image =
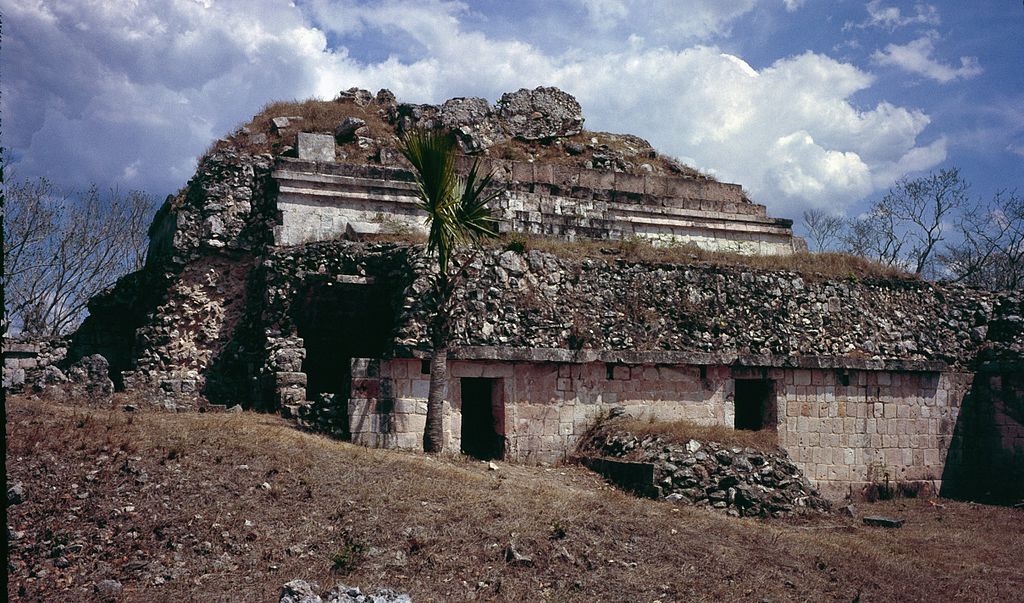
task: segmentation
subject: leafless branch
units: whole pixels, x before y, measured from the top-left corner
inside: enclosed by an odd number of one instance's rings
[[[152,213],[153,203],[150,197],[138,191],[132,191],[125,195],[115,189],[103,194],[94,186],[84,192],[68,193],[61,191],[44,177],[32,181],[16,180],[7,184],[3,234],[4,251],[5,326],[12,326],[25,334],[44,335],[61,335],[72,329],[82,317],[87,301],[127,272],[141,267],[145,257],[146,237],[145,223]]]

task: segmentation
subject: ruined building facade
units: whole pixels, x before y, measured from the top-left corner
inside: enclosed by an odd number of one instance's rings
[[[484,458],[542,461],[562,460],[596,418],[616,407],[637,415],[778,432],[779,444],[822,490],[840,495],[872,482],[922,482],[937,488],[1019,496],[1024,477],[1024,298],[1019,292],[995,293],[909,280],[864,280],[701,264],[683,265],[627,261],[610,248],[596,257],[496,247],[475,256],[457,292],[444,425],[447,447]],[[153,222],[148,265],[90,304],[90,316],[76,335],[68,355],[104,354],[116,385],[171,407],[213,403],[280,411],[303,424],[365,445],[417,449],[422,445],[429,377],[427,325],[431,259],[402,237],[422,228],[411,175],[393,153],[381,148],[372,160],[352,161],[357,149],[381,142],[340,127],[335,133],[308,132],[284,119],[274,135],[294,142],[294,149],[278,154],[246,152],[244,143],[266,133],[238,132],[203,159],[189,185],[165,204]],[[495,208],[502,229],[566,241],[651,239],[743,253],[786,254],[802,249],[787,220],[771,218],[735,185],[641,167],[625,171],[594,155],[585,163],[505,158],[486,152],[495,139],[528,138],[539,127],[543,145],[562,144],[567,158],[580,154],[567,136],[585,136],[575,100],[551,88],[507,94],[496,109],[477,99],[454,99],[440,107],[398,105],[391,95],[349,91],[338,102],[377,111],[395,126],[447,127],[466,151],[478,155],[503,192]]]

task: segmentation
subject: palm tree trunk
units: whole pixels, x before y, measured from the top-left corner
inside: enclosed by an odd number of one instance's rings
[[[423,445],[426,453],[438,453],[442,452],[444,444],[443,419],[444,407],[444,395],[447,384],[447,344],[434,344],[430,370],[430,384],[427,405],[427,414]]]
[[[430,373],[430,382],[427,405],[427,413],[423,443],[424,451],[428,453],[441,453],[444,446],[444,432],[443,428],[444,410],[444,398],[448,383],[447,359],[448,351],[449,324],[448,305],[450,301],[451,291],[449,275],[443,271],[434,280],[435,292],[435,313],[428,327],[432,350]]]

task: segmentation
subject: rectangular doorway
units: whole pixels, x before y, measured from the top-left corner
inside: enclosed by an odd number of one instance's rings
[[[463,378],[460,380],[462,409],[461,450],[464,454],[480,459],[499,459],[503,457],[504,447],[503,429],[499,429],[499,421],[503,421],[502,402],[502,380],[487,378]]]
[[[735,415],[734,425],[735,429],[750,430],[775,429],[777,420],[774,381],[761,379],[736,379],[735,384],[735,393],[734,397]]]

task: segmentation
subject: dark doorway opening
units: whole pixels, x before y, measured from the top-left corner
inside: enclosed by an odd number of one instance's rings
[[[501,380],[486,378],[464,378],[460,379],[462,406],[462,425],[461,450],[464,454],[480,459],[499,459],[503,457],[504,447],[504,438],[497,428],[500,417],[494,410],[501,407]]]
[[[295,318],[298,334],[304,341],[306,355],[301,368],[306,375],[306,399],[317,403],[325,393],[334,397],[334,401],[329,410],[334,431],[344,439],[349,438],[348,407],[352,384],[351,363],[353,358],[380,358],[387,348],[392,326],[391,301],[387,290],[377,285],[320,281],[309,284],[295,306]]]
[[[770,380],[736,379],[735,384],[734,404],[735,408],[735,428],[745,430],[758,430],[776,427],[774,382]]]

